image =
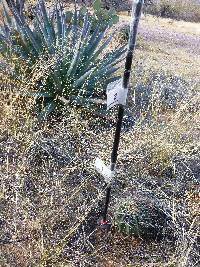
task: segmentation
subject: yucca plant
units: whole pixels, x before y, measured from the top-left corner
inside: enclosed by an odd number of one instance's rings
[[[72,18],[68,21],[67,13],[59,2],[55,4],[53,12],[49,12],[43,0],[38,0],[34,13],[34,17],[32,21],[25,15],[24,0],[2,0],[3,22],[0,27],[0,51],[4,58],[9,59],[15,58],[14,72],[17,79],[22,61],[27,63],[26,76],[30,80],[30,76],[36,64],[42,60],[42,64],[44,69],[48,63],[50,65],[46,69],[46,79],[39,78],[31,91],[29,90],[27,94],[36,98],[36,102],[39,107],[40,115],[40,119],[46,118],[48,114],[63,105],[63,98],[65,103],[83,106],[90,109],[95,107],[95,103],[94,98],[100,98],[104,97],[107,84],[112,81],[121,78],[115,75],[118,69],[118,63],[120,62],[125,51],[125,47],[119,47],[114,51],[105,51],[111,41],[113,34],[106,35],[107,31],[101,30],[98,24],[92,34],[91,32],[92,22],[89,17],[88,12],[85,13],[82,27],[78,24],[80,14],[75,5]],[[109,22],[106,29],[109,30]]]

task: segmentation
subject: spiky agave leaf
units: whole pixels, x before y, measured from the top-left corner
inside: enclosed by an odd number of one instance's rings
[[[9,0],[9,3],[6,7],[6,1],[3,0],[4,9],[9,10],[12,14],[11,20],[8,11],[6,14],[6,20],[0,30],[0,40],[1,50],[6,49],[12,52],[10,56],[14,55],[21,59],[28,61],[29,65],[28,77],[38,62],[46,66],[46,74],[45,84],[41,85],[40,77],[35,84],[35,92],[29,92],[38,100],[38,104],[42,102],[41,108],[45,105],[40,117],[46,118],[48,114],[56,108],[59,102],[59,97],[63,97],[71,103],[75,103],[82,106],[90,107],[92,97],[101,97],[105,95],[106,86],[109,80],[120,78],[114,74],[118,69],[117,65],[120,61],[125,51],[125,47],[121,47],[111,52],[106,52],[106,49],[112,39],[113,34],[111,34],[105,39],[106,32],[101,30],[98,24],[92,34],[91,29],[93,22],[87,11],[84,11],[84,15],[78,11],[75,4],[73,16],[69,24],[66,20],[67,14],[60,3],[54,6],[54,15],[50,15],[45,5],[44,0],[38,0],[36,5],[34,18],[31,23],[24,13],[23,5],[19,6],[14,0]],[[84,18],[81,27],[78,20]],[[40,100],[45,98],[45,102]]]

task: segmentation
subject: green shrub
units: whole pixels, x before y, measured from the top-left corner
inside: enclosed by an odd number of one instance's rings
[[[102,30],[103,30],[105,26],[104,25],[106,21],[110,27],[118,22],[119,22],[119,18],[115,11],[112,9],[106,10],[108,9],[102,8],[101,7],[101,0],[94,0],[93,4],[94,16],[93,18],[95,27],[100,22]]]
[[[200,22],[200,5],[199,1],[195,0],[189,1],[191,0],[153,0],[151,1],[146,1],[146,7],[145,5],[146,12],[157,16],[165,17],[174,19],[178,20],[182,20],[196,22]]]
[[[27,82],[31,81],[32,85],[32,90],[28,90],[27,95],[35,97],[37,106],[40,113],[40,119],[45,119],[50,112],[60,109],[63,105],[63,97],[70,104],[84,106],[90,109],[95,107],[94,98],[104,97],[107,84],[111,81],[118,79],[115,74],[119,67],[117,65],[125,51],[125,47],[119,47],[114,51],[105,51],[112,39],[113,33],[105,37],[110,25],[109,20],[105,22],[104,29],[101,28],[102,24],[95,21],[96,25],[95,29],[91,34],[91,29],[94,25],[93,21],[86,10],[80,26],[80,21],[83,15],[83,10],[78,11],[75,5],[72,17],[69,12],[65,12],[61,4],[55,4],[53,14],[49,13],[43,0],[38,0],[35,10],[32,22],[25,14],[23,4],[18,9],[17,2],[11,0],[8,5],[3,0],[3,10],[5,19],[4,23],[0,28],[0,49],[1,53],[6,60],[11,60],[14,67],[15,78],[19,77],[19,73],[23,71]],[[21,69],[22,63],[26,65],[26,71]]]

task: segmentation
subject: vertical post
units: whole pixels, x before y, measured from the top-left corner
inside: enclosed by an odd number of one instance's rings
[[[132,11],[132,18],[130,26],[130,33],[129,38],[128,49],[125,64],[125,68],[123,76],[123,80],[122,85],[124,89],[127,89],[129,84],[131,68],[133,59],[133,53],[135,49],[136,41],[138,26],[144,0],[133,0]],[[115,170],[116,163],[117,161],[118,151],[120,139],[120,135],[121,131],[124,112],[124,107],[123,105],[119,105],[118,110],[118,116],[117,120],[115,133],[113,145],[111,156],[111,163],[110,167],[111,171]],[[105,205],[104,209],[103,218],[101,221],[101,225],[103,225],[103,226],[108,224],[107,217],[107,213],[110,199],[111,189],[111,184],[108,184],[107,190],[106,193]]]

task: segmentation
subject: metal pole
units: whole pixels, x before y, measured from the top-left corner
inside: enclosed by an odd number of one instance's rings
[[[125,64],[125,68],[123,78],[123,88],[126,89],[128,88],[130,77],[131,68],[133,59],[133,53],[135,49],[137,33],[139,20],[141,15],[142,8],[144,1],[145,0],[133,0],[132,11],[132,20],[130,26],[130,32],[128,48]],[[120,135],[121,131],[124,112],[124,107],[123,105],[119,105],[118,110],[118,116],[117,120],[115,133],[113,145],[111,156],[111,163],[110,167],[111,171],[115,170],[116,163],[117,161],[118,151],[120,139]],[[106,225],[109,223],[107,219],[107,213],[110,200],[111,190],[111,184],[109,184],[107,188],[106,195],[104,210],[103,214],[103,218],[101,221],[101,225]]]

